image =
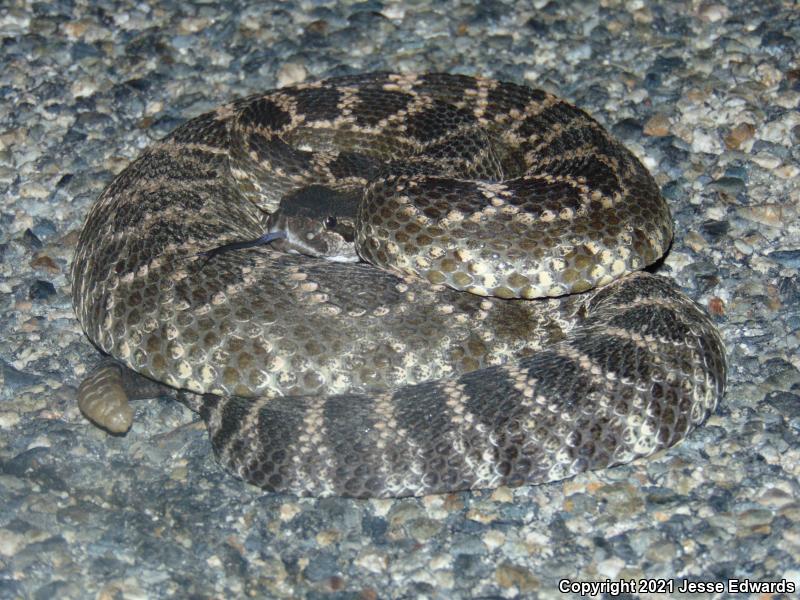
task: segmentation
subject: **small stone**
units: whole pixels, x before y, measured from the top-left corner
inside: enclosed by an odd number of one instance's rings
[[[311,22],[306,26],[305,31],[309,34],[315,36],[322,36],[327,34],[330,28],[330,26],[328,22],[324,20],[316,20]]]
[[[21,371],[6,363],[0,360],[0,375],[4,380],[4,384],[7,389],[16,390],[37,385],[42,382],[39,377],[29,373]]]
[[[314,582],[325,580],[338,574],[339,568],[336,556],[328,552],[320,552],[308,561],[308,566],[304,569],[303,574],[306,580]]]
[[[698,232],[691,231],[685,236],[684,241],[690,248],[696,252],[703,250],[707,245],[705,240]]]
[[[777,30],[773,30],[763,34],[761,41],[761,45],[763,48],[771,50],[775,52],[785,51],[789,51],[796,46],[796,41],[792,38]]]
[[[491,552],[492,551],[501,546],[502,546],[505,541],[505,536],[502,532],[494,530],[489,530],[483,537],[483,542]]]
[[[684,59],[679,56],[672,56],[658,55],[655,60],[652,67],[655,72],[660,73],[667,73],[686,68],[686,63]]]
[[[759,129],[758,134],[759,139],[782,146],[789,140],[790,133],[794,126],[800,124],[800,115],[793,111],[787,111],[783,116],[762,125]]]
[[[700,230],[710,241],[715,242],[725,235],[730,231],[730,225],[729,221],[707,220],[701,224]]]
[[[722,154],[722,146],[716,133],[712,131],[707,131],[697,128],[699,129],[695,130],[691,146],[693,152],[701,152],[709,154]]]
[[[65,247],[74,247],[77,243],[79,238],[79,234],[78,230],[73,229],[66,234],[59,240],[59,244],[63,245]]]
[[[626,118],[621,120],[612,126],[612,131],[614,135],[620,138],[630,140],[640,138],[643,130],[642,124],[636,119],[630,118]]]
[[[329,578],[327,583],[329,588],[333,591],[339,591],[344,587],[345,583],[344,579],[338,575],[334,575]]]
[[[425,518],[423,513],[417,504],[403,503],[396,507],[389,518],[389,524],[392,529],[396,529],[414,521],[416,519]]]
[[[778,251],[774,251],[767,255],[768,258],[779,263],[781,265],[789,268],[800,269],[800,250],[780,250]]]
[[[88,97],[93,95],[97,90],[97,80],[92,78],[83,78],[75,81],[71,87],[71,93],[76,98]]]
[[[64,24],[63,29],[64,33],[71,39],[77,39],[83,36],[88,28],[88,24],[86,21],[76,20]]]
[[[622,514],[633,514],[641,510],[644,505],[644,500],[634,485],[626,482],[619,482],[617,483],[609,483],[604,485],[598,489],[595,495],[598,500],[605,503],[607,511],[611,514],[621,515]]]
[[[285,522],[289,521],[301,511],[300,507],[294,503],[288,503],[286,504],[282,504],[280,508],[280,519]]]
[[[388,559],[386,554],[370,550],[366,550],[356,558],[355,563],[358,566],[372,573],[382,573],[388,568]]]
[[[752,156],[751,160],[760,166],[766,169],[773,170],[777,168],[781,165],[781,159],[767,152],[763,151]]]
[[[741,148],[743,144],[753,139],[755,132],[755,127],[749,123],[741,123],[733,128],[728,135],[724,137],[724,142],[727,148],[732,150],[736,150]]]
[[[318,533],[315,538],[318,545],[323,547],[339,541],[341,537],[341,533],[337,530],[333,529],[327,529]]]
[[[14,412],[0,411],[0,429],[10,429],[14,427],[19,423],[20,419],[20,415]]]
[[[665,114],[658,113],[649,118],[644,125],[643,131],[645,135],[656,137],[663,137],[669,135],[670,131],[669,130],[670,124],[669,119]]]
[[[42,242],[36,234],[28,227],[23,233],[22,240],[24,245],[29,248],[34,249],[38,249],[43,246]]]
[[[419,518],[421,519],[416,519],[408,524],[408,532],[413,538],[419,541],[424,542],[433,538],[442,529],[442,524],[438,521],[426,518]]]
[[[793,164],[786,164],[774,169],[774,173],[779,177],[787,180],[791,180],[797,177],[800,172],[800,168]]]
[[[27,540],[25,535],[3,529],[0,532],[0,555],[10,557],[16,554],[20,549],[24,547]]]
[[[454,494],[448,494],[445,498],[443,506],[444,509],[450,512],[454,512],[462,510],[464,506],[464,503],[460,495]]]
[[[178,33],[182,35],[190,34],[199,32],[207,28],[211,21],[207,18],[196,18],[189,17],[181,19],[178,25]]]
[[[735,196],[740,193],[745,189],[745,184],[743,180],[738,177],[724,176],[717,179],[710,184],[709,187],[733,196]]]
[[[739,239],[735,239],[734,244],[735,248],[741,253],[746,256],[752,255],[753,251],[752,246],[747,243],[743,240]]]
[[[625,28],[625,24],[623,21],[616,19],[612,19],[607,22],[606,27],[611,35],[615,35],[620,34]]]
[[[758,528],[771,523],[773,518],[773,512],[768,509],[762,509],[748,509],[738,515],[736,520],[737,526],[749,528]]]
[[[677,546],[671,542],[657,542],[650,546],[645,553],[646,558],[658,564],[669,564],[671,560],[673,560],[677,551]]]
[[[612,557],[605,560],[600,561],[597,566],[597,571],[603,578],[612,579],[617,579],[620,572],[625,565],[625,563],[620,557]]]
[[[701,7],[699,13],[700,18],[708,22],[717,22],[721,20],[726,19],[730,16],[730,11],[726,6],[719,4],[708,4]]]
[[[492,501],[508,503],[513,502],[513,491],[509,488],[505,486],[501,486],[492,492],[491,499]]]
[[[641,24],[647,25],[653,23],[653,15],[652,11],[648,8],[643,8],[638,10],[633,13],[633,17],[635,22]]]
[[[280,69],[277,75],[278,86],[283,87],[297,84],[305,81],[307,74],[305,67],[302,64],[291,62],[284,64]]]
[[[453,560],[452,556],[446,553],[442,553],[432,556],[428,564],[433,570],[437,570],[448,569],[452,566]]]
[[[539,588],[539,580],[530,572],[522,567],[506,563],[497,567],[495,574],[498,584],[504,588],[510,588],[515,587],[520,593],[532,592]]]
[[[24,333],[32,333],[35,331],[40,331],[42,328],[42,317],[34,317],[34,318],[26,320],[18,329]]]
[[[757,501],[761,505],[774,508],[781,508],[794,503],[795,499],[792,495],[780,489],[772,487],[766,490],[758,496]]]
[[[723,300],[718,297],[712,297],[708,302],[708,309],[711,314],[715,316],[723,316],[725,313],[725,305]]]
[[[771,226],[780,226],[792,220],[796,215],[796,208],[789,206],[785,206],[778,204],[769,203],[760,205],[745,207],[740,207],[737,211],[738,215],[747,220]]]
[[[479,508],[474,508],[467,511],[466,517],[471,520],[484,524],[489,524],[497,520],[497,515],[491,512],[488,512]]]
[[[401,21],[405,17],[407,8],[401,4],[392,5],[385,7],[380,12],[388,19]]]
[[[29,299],[33,300],[46,301],[56,295],[56,290],[52,283],[42,280],[38,280],[29,288]]]
[[[381,517],[375,516],[365,516],[362,520],[362,533],[366,536],[370,537],[375,543],[379,543],[384,540],[388,526],[386,520]]]
[[[56,274],[60,272],[60,268],[58,266],[52,258],[46,255],[41,255],[34,258],[31,262],[31,266],[35,269],[40,269],[48,272],[52,274]]]
[[[47,219],[43,219],[36,224],[32,229],[32,230],[36,235],[39,239],[46,239],[54,235],[57,231],[57,227],[51,220]]]
[[[778,85],[783,78],[782,72],[769,63],[763,63],[757,67],[756,71],[759,76],[761,83],[767,87],[773,87]]]

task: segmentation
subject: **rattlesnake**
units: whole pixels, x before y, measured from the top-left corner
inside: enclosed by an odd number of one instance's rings
[[[142,375],[184,391],[183,401],[205,418],[217,458],[241,477],[266,489],[304,495],[401,496],[550,481],[632,460],[676,443],[707,417],[723,394],[726,368],[722,341],[708,316],[666,279],[638,271],[661,257],[672,239],[671,217],[654,181],[642,164],[585,112],[547,93],[507,82],[445,74],[404,75],[377,73],[304,84],[238,100],[189,121],[148,149],[113,180],[93,206],[81,233],[72,268],[73,302],[83,328],[97,347]],[[80,388],[79,403],[86,416],[112,430],[125,431],[131,422],[122,369],[103,367]],[[288,226],[300,229],[269,245],[240,249],[224,248]]]

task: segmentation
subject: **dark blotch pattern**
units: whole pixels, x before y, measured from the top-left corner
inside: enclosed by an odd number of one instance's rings
[[[367,88],[362,90],[357,94],[359,102],[356,118],[357,124],[363,126],[375,126],[382,120],[387,118],[408,107],[414,96],[401,92],[378,89]]]
[[[287,96],[293,98],[296,103],[296,110],[305,116],[307,122],[311,122],[321,120],[333,120],[341,113],[338,104],[342,97],[342,93],[338,88],[326,86],[318,88],[298,89],[288,88],[284,92]]]
[[[291,122],[291,117],[289,113],[278,105],[272,100],[264,98],[260,98],[252,101],[246,105],[241,111],[238,118],[240,126],[244,128],[254,127],[259,128],[263,128],[269,131],[279,131]]]

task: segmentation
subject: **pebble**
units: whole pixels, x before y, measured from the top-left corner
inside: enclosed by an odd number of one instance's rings
[[[611,557],[611,558],[598,562],[597,567],[597,572],[602,577],[611,580],[618,580],[620,571],[625,567],[625,561],[618,557]]]
[[[796,41],[792,38],[779,31],[773,30],[764,34],[761,39],[761,46],[766,49],[775,52],[785,51],[790,49],[796,47]]]
[[[670,131],[670,122],[668,117],[661,113],[657,113],[648,119],[644,125],[643,131],[645,135],[657,137],[663,137],[669,135]]]
[[[22,240],[25,246],[31,249],[39,249],[43,247],[43,244],[41,240],[30,228],[26,228],[23,233]]]
[[[712,23],[727,19],[730,15],[730,11],[726,5],[711,3],[702,5],[699,12],[701,18]]]
[[[526,594],[537,590],[540,586],[540,580],[528,570],[523,567],[511,564],[501,564],[496,568],[495,575],[498,583],[501,588],[513,588],[517,593]]]
[[[389,562],[388,558],[386,554],[373,551],[364,551],[354,561],[357,566],[370,572],[377,574],[385,572],[387,569]]]
[[[491,500],[496,502],[505,503],[512,503],[514,500],[514,493],[512,489],[505,486],[500,486],[493,491],[491,495]]]
[[[800,269],[800,250],[778,250],[768,254],[768,258],[779,263],[784,266],[796,269]]]
[[[745,240],[738,239],[734,241],[734,245],[737,250],[744,255],[749,255],[753,253],[753,247],[744,241]]]
[[[745,183],[742,179],[738,177],[724,176],[712,182],[709,187],[726,193],[734,196],[742,192],[745,188]]]
[[[753,124],[747,123],[740,123],[732,128],[729,134],[724,139],[725,144],[728,149],[735,150],[741,149],[746,150],[745,144],[753,139],[756,130]]]
[[[714,154],[718,154],[722,153],[722,145],[718,137],[715,132],[699,129],[694,131],[691,142],[692,151],[697,153],[700,152]]]
[[[686,234],[683,242],[696,252],[702,251],[707,245],[706,241],[701,235],[696,232],[690,232]]]
[[[727,234],[730,230],[730,223],[727,219],[723,221],[719,220],[709,220],[702,223],[701,228],[702,233],[712,242],[716,242]]]
[[[305,67],[301,64],[291,62],[283,65],[278,72],[277,79],[277,83],[278,87],[283,87],[300,83],[306,80],[307,74]]]
[[[498,531],[489,531],[484,535],[483,540],[489,550],[492,551],[501,546],[505,541],[506,537],[502,532]]]
[[[778,204],[764,204],[755,206],[741,207],[737,209],[737,214],[747,220],[766,225],[775,226],[781,226],[787,223],[796,216],[797,212],[795,207]]]
[[[642,124],[637,119],[627,118],[616,123],[612,128],[613,135],[623,139],[638,139],[641,137],[643,129]]]
[[[752,161],[759,166],[769,170],[773,170],[779,167],[781,164],[780,158],[766,151],[762,151],[752,156]]]
[[[441,523],[432,519],[416,519],[407,526],[409,534],[415,539],[421,542],[423,542],[432,538],[437,535],[441,528]]]
[[[46,271],[51,274],[55,274],[61,271],[60,267],[58,266],[52,258],[46,255],[41,255],[34,258],[31,262],[31,266],[35,269]]]
[[[309,562],[308,566],[304,569],[303,574],[306,579],[313,582],[317,582],[335,576],[339,570],[336,556],[328,552],[322,552],[316,554]]]
[[[55,288],[51,282],[42,280],[38,280],[30,287],[28,296],[30,300],[39,301],[46,301],[52,298],[57,293]]]

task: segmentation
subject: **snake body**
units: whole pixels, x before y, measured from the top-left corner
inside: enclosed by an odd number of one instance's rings
[[[376,73],[300,85],[238,100],[191,120],[148,149],[112,181],[92,207],[81,234],[72,268],[74,307],[84,330],[97,347],[140,374],[186,392],[187,403],[205,419],[217,458],[240,477],[265,489],[302,495],[401,496],[546,482],[629,461],[677,443],[709,415],[723,394],[726,370],[723,343],[708,316],[664,278],[637,271],[661,257],[673,237],[670,213],[651,176],[638,160],[585,112],[547,93],[503,81],[442,74],[405,75]],[[338,250],[326,246],[313,257],[285,251],[278,244],[221,252],[203,261],[210,249],[260,237],[282,210],[308,204],[336,242],[356,248],[348,260],[329,260]],[[107,371],[82,386],[78,399],[86,416],[111,429],[123,429],[130,424],[130,411]],[[340,202],[353,217],[353,229],[346,231],[326,211],[338,211]],[[299,243],[315,244],[315,234],[299,234]],[[315,197],[328,199],[316,210]]]

